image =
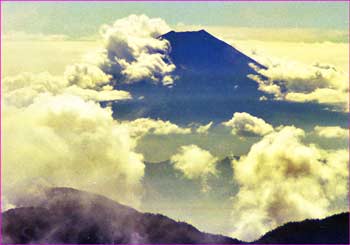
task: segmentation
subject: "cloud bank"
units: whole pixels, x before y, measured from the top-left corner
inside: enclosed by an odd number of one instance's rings
[[[54,76],[49,73],[45,72],[37,74],[28,73],[24,73],[14,76],[3,78],[3,90],[5,102],[11,105],[22,107],[23,106],[27,106],[33,103],[34,99],[43,93],[50,94],[50,95],[67,94],[76,95],[89,100],[100,101],[110,101],[130,99],[131,95],[128,92],[119,90],[112,90],[112,88],[108,86],[101,87],[99,84],[105,84],[107,75],[98,69],[97,71],[101,72],[99,78],[94,74],[89,72],[82,74],[67,75],[64,77]],[[68,67],[69,74],[74,72]]]
[[[239,192],[233,199],[233,213],[234,227],[233,236],[240,239],[252,241],[271,229],[290,221],[302,220],[308,218],[320,218],[341,211],[346,210],[346,206],[337,206],[340,200],[345,200],[347,196],[348,176],[348,154],[346,150],[326,151],[314,145],[308,145],[302,142],[305,132],[301,129],[291,126],[281,127],[276,131],[264,136],[262,140],[252,146],[248,154],[232,162],[234,170],[234,177],[240,186]]]
[[[273,131],[273,127],[262,119],[251,115],[249,113],[243,112],[235,112],[231,120],[221,123],[224,125],[232,128],[232,134],[235,135],[242,137],[261,136],[265,135]]]
[[[328,105],[338,110],[344,111],[348,111],[348,96],[349,91],[348,78],[348,74],[338,70],[333,66],[320,64],[317,63],[310,66],[304,65],[300,63],[280,60],[270,61],[266,63],[267,69],[259,68],[252,64],[251,65],[260,75],[248,75],[248,77],[257,82],[259,86],[259,90],[271,95],[273,99],[290,101],[295,102],[313,102]]]

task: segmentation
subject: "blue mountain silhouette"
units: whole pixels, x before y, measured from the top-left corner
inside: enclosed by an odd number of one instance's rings
[[[218,122],[231,118],[233,113],[239,111],[245,111],[255,115],[280,124],[292,123],[297,126],[301,124],[310,123],[316,118],[324,118],[323,123],[338,122],[336,123],[346,122],[346,114],[324,110],[324,106],[311,103],[293,103],[281,101],[258,101],[262,95],[269,96],[258,90],[256,82],[246,76],[257,72],[248,65],[251,63],[258,67],[264,68],[264,66],[226,43],[213,36],[204,30],[187,32],[177,32],[171,31],[159,37],[168,40],[171,46],[170,59],[176,65],[176,69],[173,73],[177,78],[172,88],[146,81],[130,84],[119,84],[116,88],[129,91],[135,99],[116,103],[113,106],[115,117],[123,119],[134,119],[140,117],[160,118],[164,120],[170,120],[182,124],[193,122],[206,122],[211,121]],[[136,99],[141,97],[144,99]]]

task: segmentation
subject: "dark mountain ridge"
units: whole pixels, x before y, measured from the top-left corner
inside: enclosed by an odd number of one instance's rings
[[[341,213],[328,217],[324,219],[308,219],[301,222],[290,222],[279,227],[273,230],[268,232],[256,241],[253,243],[266,244],[279,244],[283,243],[294,244],[349,244],[349,213]]]
[[[134,209],[120,204],[102,196],[67,188],[53,188],[45,191],[41,196],[33,197],[28,206],[8,210],[2,214],[2,243],[7,244],[36,243],[93,244],[99,243],[146,244],[234,244],[243,242],[228,237],[201,232],[191,225],[183,222],[177,222],[165,216],[159,214],[141,213]],[[349,213],[343,213],[320,220],[310,220],[289,223],[269,232],[253,243],[322,243],[349,244]]]
[[[2,228],[3,238],[3,243],[10,243],[14,244],[23,243],[59,243],[63,244],[70,243],[80,244],[84,243],[90,244],[101,243],[116,244],[120,243],[127,244],[149,244],[160,243],[164,244],[175,243],[182,244],[215,243],[223,243],[227,244],[240,243],[238,240],[218,235],[214,235],[201,232],[191,225],[182,222],[178,222],[159,214],[141,213],[134,209],[120,204],[102,196],[92,194],[68,188],[53,188],[45,191],[43,196],[34,198],[32,201],[33,206],[29,207],[24,207],[8,210],[2,214],[3,222]]]

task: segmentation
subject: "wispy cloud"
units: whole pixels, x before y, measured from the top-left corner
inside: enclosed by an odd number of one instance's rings
[[[202,134],[208,134],[208,130],[209,131],[213,124],[212,120],[211,122],[210,122],[207,124],[198,126],[198,128],[196,130],[197,133]]]

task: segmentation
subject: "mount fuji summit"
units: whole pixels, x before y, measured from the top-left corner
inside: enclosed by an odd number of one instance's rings
[[[215,37],[204,30],[197,31],[179,32],[171,31],[158,38],[168,40],[170,47],[169,58],[176,67],[172,74],[176,78],[173,85],[169,87],[147,81],[142,81],[130,84],[118,84],[115,88],[131,92],[133,100],[114,102],[113,111],[118,118],[130,120],[141,117],[159,118],[165,120],[169,120],[182,124],[187,124],[193,122],[205,122],[212,121],[217,122],[230,119],[233,113],[245,111],[268,120],[281,120],[276,123],[289,123],[292,119],[294,124],[299,125],[295,115],[305,115],[302,121],[307,123],[314,118],[326,118],[341,119],[342,115],[326,110],[321,106],[313,103],[298,103],[270,100],[264,101],[258,100],[262,96],[270,96],[259,90],[257,82],[247,77],[258,73],[251,67],[267,68],[223,41]],[[276,113],[280,115],[277,119]],[[282,113],[286,117],[281,117]]]

